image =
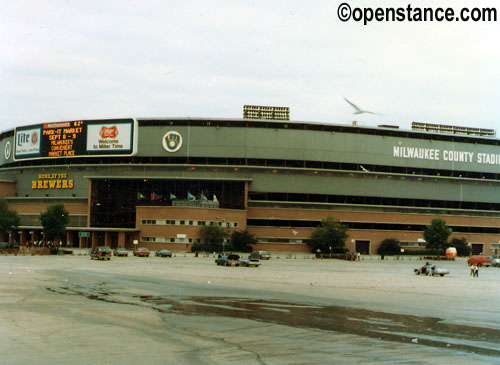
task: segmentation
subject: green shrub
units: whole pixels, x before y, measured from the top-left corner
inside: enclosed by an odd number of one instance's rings
[[[378,249],[378,254],[381,255],[401,255],[401,250],[400,241],[396,239],[392,238],[387,238],[382,241]]]

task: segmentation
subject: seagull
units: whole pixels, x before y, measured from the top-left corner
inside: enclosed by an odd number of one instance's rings
[[[380,114],[369,111],[363,110],[353,103],[344,97],[344,100],[349,104],[356,110],[353,114],[371,114],[378,115]]]

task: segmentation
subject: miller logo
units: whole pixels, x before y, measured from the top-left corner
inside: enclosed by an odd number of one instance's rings
[[[170,131],[164,135],[163,138],[162,142],[164,149],[168,152],[175,152],[179,150],[181,148],[182,144],[182,138],[181,134],[175,131]]]
[[[117,126],[108,127],[104,126],[103,125],[99,132],[99,134],[102,139],[109,138],[114,139],[116,138],[118,134],[118,130]]]

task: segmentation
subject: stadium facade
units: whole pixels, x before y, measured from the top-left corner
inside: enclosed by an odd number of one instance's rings
[[[466,238],[475,253],[498,254],[500,235],[500,140],[490,137],[398,129],[391,126],[370,127],[275,120],[178,118],[132,118],[125,119],[58,122],[23,126],[0,134],[0,194],[21,217],[21,225],[6,240],[21,242],[43,239],[39,216],[50,204],[63,203],[70,214],[70,221],[63,244],[84,247],[103,245],[132,248],[136,244],[154,249],[186,250],[200,241],[200,226],[210,224],[225,227],[231,231],[247,229],[259,240],[256,248],[277,252],[308,252],[307,241],[322,219],[331,214],[349,227],[347,249],[365,254],[375,253],[384,238],[399,238],[405,250],[425,247],[422,230],[435,218],[444,219],[453,231],[452,237]]]

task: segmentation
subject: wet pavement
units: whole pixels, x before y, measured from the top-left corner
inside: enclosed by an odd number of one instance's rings
[[[307,329],[316,329],[360,336],[385,341],[407,343],[466,352],[491,358],[491,360],[500,359],[500,330],[481,327],[466,326],[446,323],[440,318],[426,317],[396,314],[339,306],[327,306],[265,300],[257,300],[249,298],[221,297],[195,297],[132,295],[125,292],[111,291],[105,282],[88,287],[66,286],[46,289],[54,293],[83,296],[89,299],[113,303],[139,305],[148,305],[154,310],[163,313],[197,316],[219,316],[249,320]]]
[[[258,268],[230,268],[215,266],[213,259],[176,258],[170,259],[114,258],[109,262],[92,261],[87,257],[35,257],[0,257],[0,339],[0,363],[17,364],[47,363],[70,364],[233,364],[468,364],[476,362],[500,365],[500,315],[497,309],[500,301],[500,269],[482,269],[479,281],[468,276],[468,268],[460,263],[447,263],[451,273],[448,278],[415,276],[411,271],[415,263],[362,262],[358,264],[339,262],[272,260]]]

